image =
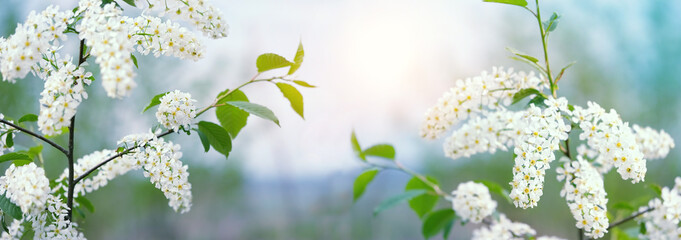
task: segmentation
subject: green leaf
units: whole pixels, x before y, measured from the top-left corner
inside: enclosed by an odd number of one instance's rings
[[[443,209],[430,213],[425,219],[422,226],[422,232],[423,236],[427,239],[436,235],[445,228],[448,224],[452,223],[456,216],[454,210],[450,209]]]
[[[485,180],[479,180],[474,182],[480,183],[486,186],[490,192],[498,195],[505,199],[508,203],[513,204],[512,200],[509,196],[510,192],[506,189],[502,187],[498,184],[494,182]]]
[[[645,234],[647,233],[647,229],[645,223],[646,222],[642,222],[640,223],[639,232],[641,234]]]
[[[296,88],[291,85],[284,83],[278,82],[280,83],[276,83],[276,85],[283,94],[285,98],[289,100],[291,106],[297,114],[301,116],[304,120],[304,109],[303,98],[301,94]]]
[[[290,75],[296,72],[301,65],[303,61],[304,55],[304,51],[303,47],[302,42],[299,42],[299,45],[296,54],[294,58],[294,62],[292,63],[288,73],[287,75]]]
[[[410,190],[398,195],[397,195],[385,200],[374,209],[374,216],[385,210],[390,208],[398,204],[409,200],[415,197],[425,193],[428,191],[424,190]]]
[[[7,233],[9,233],[9,230],[6,224],[4,214],[0,215],[0,220],[2,227],[3,230]]]
[[[293,63],[290,62],[283,57],[279,55],[272,53],[266,53],[259,56],[256,61],[256,65],[259,73],[270,70],[275,69],[291,66]]]
[[[409,201],[409,205],[414,212],[421,218],[422,218],[429,212],[434,208],[438,200],[438,196],[425,193],[410,200]],[[413,177],[406,185],[405,190],[425,190],[428,192],[434,192],[434,189],[417,177]],[[436,179],[430,177],[426,177],[430,182],[437,185],[438,183]]]
[[[25,122],[33,122],[38,121],[38,116],[34,114],[27,114],[23,116],[18,120],[18,123]]]
[[[529,4],[524,0],[483,0],[483,2],[493,2],[498,3],[515,5],[523,7],[527,6]]]
[[[210,150],[210,144],[208,139],[206,135],[198,129],[193,129],[197,132],[201,142],[204,148],[204,151],[207,152]]]
[[[135,3],[134,1],[136,0],[123,0],[124,2],[134,7],[136,7]]]
[[[154,96],[150,102],[148,106],[146,106],[142,112],[143,113],[147,111],[149,109],[155,106],[160,104],[160,98],[167,94],[169,92],[165,92]]]
[[[379,169],[371,169],[365,171],[358,176],[355,181],[353,187],[353,202],[360,198],[364,192],[366,188],[367,185],[373,180],[375,176],[379,171]]]
[[[94,205],[86,198],[84,196],[81,196],[79,197],[74,198],[74,199],[79,205],[85,208],[92,213],[96,212],[95,211]]]
[[[456,216],[455,218],[449,221],[445,226],[443,232],[443,239],[448,239],[449,234],[450,236],[451,230],[452,229]]]
[[[139,69],[138,64],[137,58],[131,53],[130,56],[136,68]]]
[[[575,110],[574,106],[570,104],[568,104],[568,110],[573,111]]]
[[[0,197],[0,208],[3,212],[8,214],[13,218],[17,220],[21,220],[23,215],[23,214],[20,208],[9,200],[5,195],[6,194],[1,194]]]
[[[12,163],[17,167],[25,165],[27,165],[33,162],[32,160],[13,160]]]
[[[367,161],[366,158],[365,154],[362,151],[358,141],[355,133],[353,129],[351,137],[351,143],[353,151],[359,158],[365,162]]]
[[[649,184],[646,186],[650,188],[659,196],[657,197],[661,196],[662,193],[662,189],[659,185],[655,184],[651,184],[653,183]]]
[[[0,157],[0,162],[12,161],[15,160],[27,160],[32,161],[32,158],[29,156],[25,154],[20,153],[16,153],[12,152],[13,153],[8,153],[1,156]]]
[[[549,20],[542,22],[542,24],[546,32],[551,32],[555,30],[558,24],[560,17],[561,16],[554,12],[550,18]]]
[[[257,116],[271,121],[279,125],[279,121],[278,119],[271,110],[264,106],[244,101],[226,101],[225,103],[236,107]]]
[[[554,83],[555,82],[557,82],[562,78],[565,71],[567,69],[576,63],[576,61],[575,63],[574,61],[570,63],[561,69],[561,70],[555,79]]]
[[[634,211],[637,209],[628,202],[617,202],[619,203],[615,203],[612,207],[612,209],[621,210]]]
[[[232,147],[231,143],[231,139],[228,132],[223,128],[221,126],[211,122],[202,121],[198,123],[199,130],[205,134],[211,146],[217,151],[223,154],[227,159],[231,151]]]
[[[536,96],[528,102],[528,107],[531,104],[533,104],[538,107],[548,107],[545,103],[546,98],[540,95],[538,95]]]
[[[126,149],[123,147],[119,147],[116,149],[116,153],[120,153],[124,151]]]
[[[27,153],[31,159],[36,159],[41,153],[43,149],[43,145],[37,145],[28,149]]]
[[[311,88],[316,88],[316,86],[310,84],[304,81],[298,80],[293,80],[294,83],[301,86]]]
[[[515,49],[508,47],[507,46],[507,50],[511,52],[513,54],[517,56],[527,60],[533,63],[537,63],[539,61],[537,58],[533,57]]]
[[[532,88],[526,88],[520,90],[513,95],[513,100],[512,104],[514,104],[518,102],[531,95],[541,95],[545,97],[539,90]]]
[[[240,131],[246,126],[249,113],[236,107],[229,105],[222,105],[224,106],[217,107],[215,113],[219,121],[221,126],[226,129],[232,138],[233,140],[237,136]],[[224,103],[228,101],[241,101],[248,102],[249,100],[245,94],[241,90],[236,90],[232,92],[228,95],[220,99],[223,95],[228,93],[230,90],[226,90],[218,95],[219,103]]]
[[[9,132],[6,135],[5,144],[7,148],[10,148],[14,146],[13,138],[13,134]]]
[[[378,144],[365,149],[363,152],[365,156],[373,156],[380,157],[392,160],[394,160],[396,155],[395,150],[393,146],[388,144]]]

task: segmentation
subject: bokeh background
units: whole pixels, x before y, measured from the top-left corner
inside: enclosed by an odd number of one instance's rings
[[[281,118],[281,127],[253,117],[234,143],[232,154],[228,160],[214,152],[204,154],[197,136],[172,135],[168,139],[181,144],[193,187],[194,205],[190,213],[178,214],[167,206],[167,200],[138,171],[113,180],[108,186],[88,196],[96,207],[96,212],[88,215],[81,226],[89,239],[420,239],[421,221],[404,203],[373,218],[372,209],[384,199],[402,191],[410,176],[388,171],[380,173],[357,203],[352,204],[352,183],[364,166],[353,156],[349,142],[350,134],[354,128],[363,146],[385,142],[395,144],[398,159],[409,167],[438,178],[446,191],[451,191],[462,181],[488,179],[504,185],[511,180],[512,153],[485,154],[455,161],[443,157],[441,140],[429,141],[418,138],[418,130],[425,112],[457,79],[476,75],[497,65],[528,71],[529,67],[510,59],[505,47],[510,46],[536,56],[542,54],[537,24],[529,13],[517,7],[487,3],[475,0],[344,0],[258,0],[244,1],[227,0],[212,2],[222,10],[230,26],[230,37],[218,40],[204,39],[208,49],[205,59],[195,62],[139,56],[138,86],[130,97],[120,100],[106,98],[99,81],[89,87],[90,98],[80,105],[76,129],[77,157],[104,148],[112,149],[119,138],[131,133],[144,132],[156,122],[153,113],[139,114],[154,94],[176,89],[192,93],[201,105],[208,104],[217,93],[246,81],[256,72],[255,59],[261,53],[274,52],[292,59],[299,41],[304,42],[306,57],[296,77],[318,86],[314,89],[303,89],[306,119],[302,120],[292,111],[277,89],[270,85],[252,85],[244,90],[252,101],[269,106]],[[578,106],[594,100],[606,108],[615,108],[626,121],[665,130],[678,140],[681,136],[680,122],[681,58],[681,1],[600,0],[596,1],[543,1],[542,11],[546,17],[554,10],[562,15],[558,28],[550,37],[549,53],[554,69],[577,60],[561,81],[559,93]],[[575,239],[577,232],[553,172],[549,170],[544,195],[538,207],[520,211],[496,196],[500,210],[514,220],[530,224],[540,233]],[[679,150],[673,150],[665,160],[649,161],[646,182],[632,185],[612,172],[605,177],[610,204],[626,201],[636,205],[655,194],[646,184],[673,185],[673,178],[681,173]],[[15,118],[38,111],[38,98],[43,85],[41,80],[29,77],[14,84],[0,81],[0,112]],[[17,22],[23,22],[30,11],[44,9],[48,3],[68,8],[75,6],[75,1],[3,0],[0,9],[0,34],[5,37],[13,33]],[[55,178],[66,165],[66,158],[47,148],[44,153],[48,177]],[[455,226],[451,239],[468,239],[476,225]],[[26,137],[17,139],[17,150],[34,146],[36,142]],[[77,52],[73,37],[63,52]],[[449,203],[441,200],[439,207],[448,207]]]

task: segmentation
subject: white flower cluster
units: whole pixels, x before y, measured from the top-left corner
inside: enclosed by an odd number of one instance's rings
[[[226,37],[228,33],[228,24],[223,20],[221,11],[211,5],[205,0],[148,0],[146,5],[138,4],[138,7],[160,13],[159,15],[163,15],[167,14],[187,21],[194,25],[206,35],[214,39],[219,38]]]
[[[83,19],[77,29],[80,33],[79,37],[86,40],[88,45],[92,47],[91,55],[96,56],[96,62],[100,65],[102,76],[102,82],[108,96],[118,98],[128,95],[130,91],[136,84],[133,79],[135,75],[133,62],[131,56],[137,44],[137,50],[144,54],[154,53],[157,57],[161,55],[172,55],[182,59],[189,58],[195,60],[201,58],[205,49],[190,31],[168,20],[164,22],[159,18],[146,16],[133,18],[122,16],[122,10],[118,8],[112,3],[100,7],[100,1],[94,0],[81,0],[79,6],[79,14],[83,14]]]
[[[636,136],[628,125],[628,123],[624,123],[614,109],[607,112],[597,104],[593,102],[588,102],[588,108],[583,108],[576,105],[573,114],[573,121],[578,124],[583,131],[579,136],[582,141],[586,139],[589,147],[599,152],[596,162],[602,165],[604,170],[609,170],[612,166],[616,167],[618,172],[624,180],[631,179],[633,184],[644,180],[646,169],[646,161],[636,140]]]
[[[116,177],[124,174],[131,170],[140,168],[141,167],[135,164],[134,159],[125,157],[119,157],[107,163],[98,169],[96,175],[83,179],[74,186],[74,197],[79,197],[96,190],[107,185],[109,181]],[[117,153],[111,150],[103,150],[99,151],[96,151],[81,158],[74,164],[74,177],[77,178],[84,174],[87,171],[103,161],[117,154]],[[68,169],[64,169],[63,173],[55,180],[58,184],[54,191],[61,189],[67,192]]]
[[[674,141],[670,135],[663,130],[659,132],[649,127],[641,127],[635,124],[634,123],[633,128],[637,142],[646,159],[651,160],[665,158],[668,154],[671,148],[675,147]]]
[[[86,40],[86,44],[91,47],[91,54],[96,57],[96,62],[100,67],[102,78],[102,83],[109,97],[114,97],[119,98],[128,95],[130,90],[137,85],[133,80],[135,73],[133,70],[133,63],[130,56],[134,48],[134,42],[128,38],[129,30],[127,26],[122,20],[122,10],[116,7],[114,3],[107,4],[102,7],[99,6],[100,1],[92,0],[84,0],[79,2],[79,12],[83,17],[80,24],[75,28],[79,31],[79,38]]]
[[[543,194],[543,185],[546,170],[550,168],[550,164],[555,158],[554,151],[559,149],[559,142],[568,138],[568,133],[570,130],[570,125],[564,122],[562,112],[570,113],[567,107],[567,100],[563,98],[558,99],[550,98],[544,102],[548,107],[542,111],[541,109],[533,105],[528,108],[525,117],[526,125],[523,129],[524,133],[518,137],[514,151],[516,155],[513,171],[513,181],[509,184],[513,187],[510,196],[513,200],[516,207],[526,208],[536,206],[540,198]]]
[[[479,223],[486,217],[492,214],[496,208],[497,204],[496,202],[492,200],[489,191],[485,185],[471,181],[459,184],[456,190],[451,193],[455,197],[451,200],[453,204],[453,208],[460,217],[465,221],[470,221],[474,223]]]
[[[557,168],[558,175],[557,177],[559,181],[565,180],[565,184],[560,193],[562,197],[565,197],[572,214],[577,222],[576,227],[584,230],[585,235],[591,238],[602,238],[606,232],[609,225],[607,217],[607,200],[602,177],[598,171],[588,162],[581,157],[583,156],[577,156],[577,161],[571,161],[565,157],[565,168]]]
[[[42,59],[44,54],[59,47],[61,41],[67,40],[67,36],[63,33],[66,29],[68,24],[72,23],[74,14],[70,11],[59,12],[59,7],[50,5],[47,9],[38,14],[32,11],[24,24],[18,24],[14,33],[5,40],[0,40],[0,71],[6,81],[15,82],[15,79],[25,77],[29,71],[31,71],[36,63]]]
[[[498,220],[494,220],[492,224],[488,227],[484,227],[474,230],[472,238],[474,240],[486,240],[490,239],[501,240],[522,240],[526,239],[526,237],[535,235],[536,231],[526,224],[517,222],[513,222],[508,219],[505,215],[501,214]],[[557,240],[561,238],[549,236],[541,236],[536,239],[539,240]]]
[[[40,113],[37,123],[40,131],[47,135],[55,135],[60,134],[63,127],[67,127],[71,124],[71,119],[76,113],[76,109],[83,100],[87,99],[88,95],[83,86],[91,84],[90,77],[93,75],[89,72],[85,72],[84,68],[80,67],[76,69],[77,66],[71,63],[71,57],[67,56],[64,60],[54,61],[51,63],[45,60],[41,61],[41,70],[44,70],[45,84],[45,89],[41,92],[40,107]],[[46,70],[55,67],[55,70]],[[57,54],[54,58],[58,58]]]
[[[19,206],[25,215],[34,215],[43,211],[50,191],[49,181],[45,175],[44,169],[36,166],[32,161],[31,163],[18,167],[13,164],[7,169],[4,176],[0,177],[0,194],[4,194],[12,202]]]
[[[34,233],[34,239],[65,239],[84,240],[85,238],[83,234],[77,231],[77,223],[66,220],[68,216],[68,207],[61,198],[54,195],[49,195],[46,206],[47,210],[40,213],[40,214],[26,218],[25,220],[31,222]]]
[[[10,130],[14,129],[8,125],[7,125],[0,123],[0,140],[1,138],[0,142],[0,155],[4,153],[6,151],[10,152],[13,151],[13,146],[11,147],[6,146],[5,143],[4,139],[6,139],[6,134],[15,134]],[[0,119],[4,119],[4,115],[0,113]],[[11,122],[13,121],[8,121]]]
[[[646,233],[639,235],[639,238],[644,239],[681,239],[681,227],[679,223],[681,219],[681,177],[677,177],[675,187],[671,189],[664,187],[662,191],[662,199],[656,198],[650,201],[647,207],[641,207],[638,211],[645,211],[649,208],[653,208],[653,210],[642,215],[638,219],[639,223],[645,224],[646,229]]]
[[[446,156],[455,159],[462,157],[468,157],[475,154],[485,152],[489,152],[493,153],[497,150],[505,150],[515,144],[515,139],[523,133],[522,129],[525,125],[522,120],[524,112],[514,112],[503,109],[498,110],[500,111],[483,112],[484,117],[477,116],[473,118],[452,133],[452,135],[445,140],[443,147]]]
[[[191,98],[191,94],[181,92],[178,90],[166,94],[160,98],[160,104],[156,113],[156,118],[165,128],[177,131],[182,126],[189,125],[196,115],[196,108],[194,104],[195,100]]]
[[[132,158],[132,161],[143,168],[145,177],[149,178],[156,188],[160,189],[169,200],[169,204],[174,210],[183,213],[190,210],[192,202],[191,185],[188,181],[188,177],[187,166],[182,164],[183,163],[179,160],[183,154],[179,151],[181,146],[170,142],[166,142],[161,138],[154,138],[151,140],[142,140],[144,145],[138,148],[134,154],[125,156]],[[124,144],[133,146],[141,143],[136,141],[124,142],[119,140],[119,144],[124,143]],[[141,136],[129,136],[124,138],[124,140],[138,139],[147,135],[146,133]]]
[[[420,130],[420,134],[423,138],[434,139],[439,137],[452,126],[472,116],[476,116],[486,107],[494,110],[500,106],[506,106],[510,105],[513,95],[520,89],[528,88],[543,89],[545,80],[540,76],[535,76],[533,72],[527,74],[523,72],[514,73],[512,69],[506,71],[502,68],[494,68],[491,74],[484,72],[479,76],[456,81],[456,86],[452,88],[441,97],[436,105],[427,110],[425,120]]]

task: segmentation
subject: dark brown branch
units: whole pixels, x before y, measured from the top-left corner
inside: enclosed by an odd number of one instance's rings
[[[72,217],[73,196],[74,186],[74,141],[75,133],[74,135],[75,125],[75,116],[72,116],[69,128],[69,148],[67,156],[68,160],[68,169],[69,167],[68,176],[68,193],[67,197],[68,217],[69,222]]]
[[[626,218],[616,222],[610,225],[607,229],[608,230],[609,230],[615,227],[633,219],[643,214],[654,210],[656,208],[651,207],[643,211],[637,212],[637,213]]]
[[[10,126],[20,131],[37,138],[49,144],[58,150],[66,155],[68,155],[68,151],[61,146],[50,140],[38,134],[27,129],[23,128],[4,119],[0,119],[0,123],[2,123]]]
[[[135,145],[135,146],[128,148],[121,152],[103,161],[87,171],[74,180],[74,184],[76,184],[82,180],[90,174],[102,166],[111,161],[117,158],[129,153],[139,147],[139,145]],[[169,130],[156,136],[158,138],[160,138],[167,135],[174,132],[172,131],[174,130]]]

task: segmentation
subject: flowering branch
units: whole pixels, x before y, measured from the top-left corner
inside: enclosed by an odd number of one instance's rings
[[[66,155],[68,155],[68,151],[61,146],[54,142],[34,132],[27,129],[23,128],[4,119],[0,119],[0,123],[2,123],[10,126],[20,131],[39,139],[47,143]]]

